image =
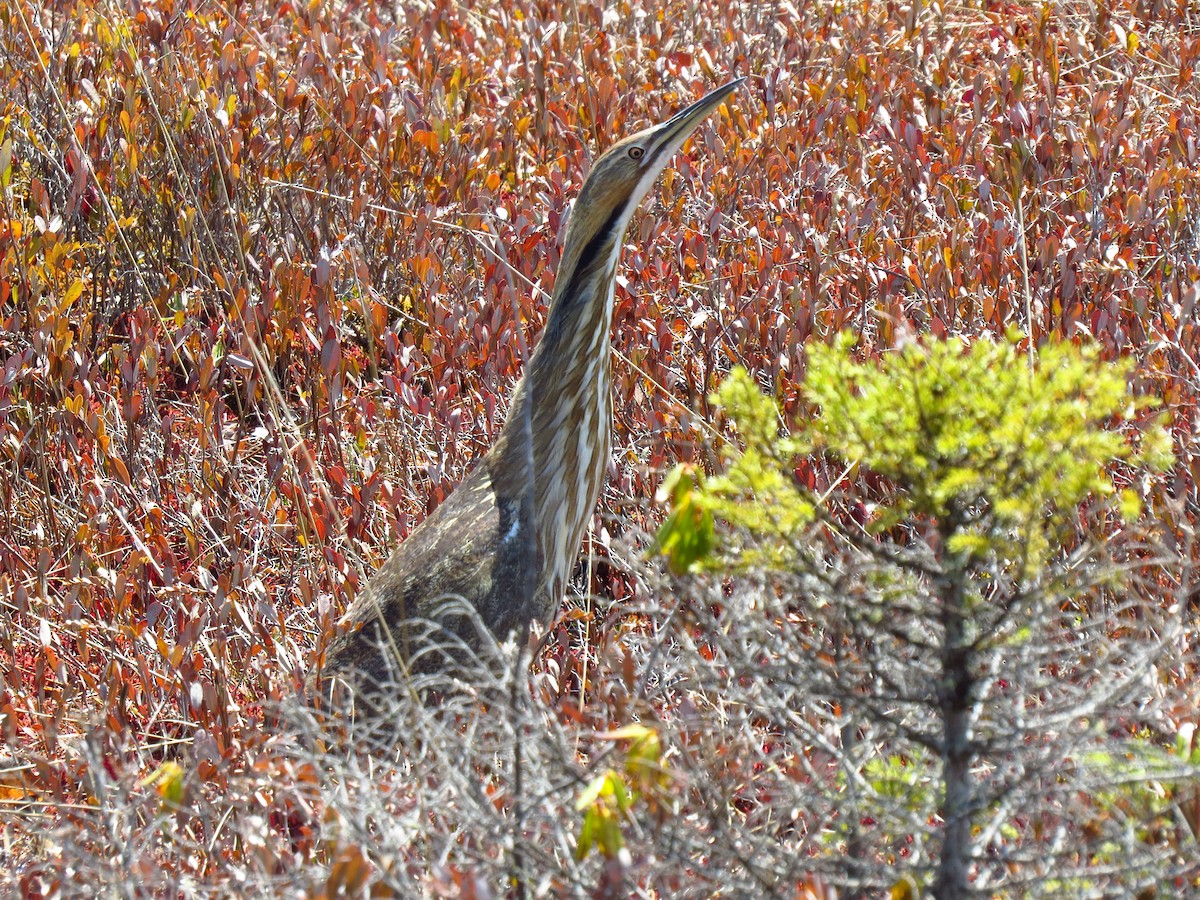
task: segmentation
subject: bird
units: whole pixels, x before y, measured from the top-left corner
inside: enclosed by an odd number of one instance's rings
[[[480,644],[480,624],[501,641],[536,620],[547,624],[558,610],[599,497],[612,446],[611,339],[615,280],[627,225],[661,173],[686,140],[745,80],[740,77],[714,90],[665,121],[617,141],[595,161],[568,216],[567,229],[544,329],[511,398],[508,415],[494,444],[452,492],[393,552],[347,609],[318,669],[323,689],[340,679],[360,690],[379,690],[415,672],[442,671]]]

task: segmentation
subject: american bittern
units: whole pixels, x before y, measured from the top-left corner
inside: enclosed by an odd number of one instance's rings
[[[611,333],[615,274],[628,222],[662,170],[692,132],[739,85],[740,79],[722,86],[668,120],[617,142],[595,162],[571,213],[546,325],[514,394],[507,419],[494,446],[447,499],[395,551],[348,610],[344,622],[349,628],[329,645],[324,676],[346,676],[377,687],[410,670],[428,670],[446,665],[428,629],[429,623],[470,643],[474,625],[454,615],[448,597],[471,604],[484,626],[500,638],[536,619],[547,620],[556,613],[601,489],[611,447]]]

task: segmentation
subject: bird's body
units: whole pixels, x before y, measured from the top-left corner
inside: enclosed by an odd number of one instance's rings
[[[501,638],[535,619],[547,621],[556,613],[602,486],[611,448],[611,332],[615,274],[627,224],[665,165],[692,132],[736,87],[740,80],[721,87],[667,121],[618,142],[597,160],[572,211],[545,329],[514,395],[507,419],[494,446],[449,497],[407,539],[374,576],[344,617],[348,628],[329,645],[324,674],[382,686],[413,670],[439,669],[461,652],[444,640],[454,636],[474,646],[475,624],[454,612],[455,602],[468,604],[491,632]]]

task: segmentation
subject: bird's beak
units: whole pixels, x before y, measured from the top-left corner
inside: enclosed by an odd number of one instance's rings
[[[647,163],[652,165],[656,162],[665,163],[667,157],[673,155],[697,126],[745,81],[745,77],[734,80],[712,91],[699,100],[679,112],[668,120],[650,129],[653,149],[646,154]]]

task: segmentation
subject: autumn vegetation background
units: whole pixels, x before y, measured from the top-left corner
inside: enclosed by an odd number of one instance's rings
[[[1143,720],[1114,718],[1103,725],[1187,760],[1200,742],[1199,602],[1189,581],[1198,495],[1196,302],[1200,299],[1200,12],[1192,2],[740,3],[673,0],[359,3],[3,1],[0,10],[0,702],[4,890],[31,896],[121,894],[585,894],[824,896],[830,888],[919,890],[905,873],[914,835],[893,834],[870,854],[839,830],[837,802],[822,822],[780,801],[779,784],[808,785],[821,768],[752,706],[762,699],[743,678],[721,680],[733,649],[705,638],[740,579],[675,579],[643,552],[665,511],[653,494],[675,462],[718,469],[723,421],[709,398],[735,364],[746,368],[793,422],[813,413],[801,392],[808,346],[853,329],[861,359],[875,359],[914,337],[1029,335],[1098,345],[1104,360],[1131,359],[1133,388],[1168,412],[1175,463],[1165,475],[1126,478],[1154,525],[1142,536],[1173,561],[1139,574],[1138,589],[1181,627],[1168,657],[1152,670]],[[615,308],[615,447],[604,497],[566,608],[528,674],[527,703],[503,708],[508,672],[438,716],[410,706],[396,713],[412,740],[386,763],[345,748],[346,735],[279,707],[294,696],[338,617],[373,568],[488,448],[544,315],[568,207],[598,150],[738,74],[748,82],[677,159],[629,230]],[[1167,862],[1130,882],[1168,897],[1194,891],[1200,793],[1177,779],[1128,795],[1076,793],[1058,815],[1088,839],[1119,820]],[[846,509],[865,518],[891,492],[888,480],[811,460],[795,463],[798,483],[857,492]],[[1020,868],[1048,833],[1021,824],[996,836],[992,862]],[[1128,537],[1119,519],[1079,515],[1078,542]],[[1102,890],[1119,865],[1085,853],[1099,880],[1057,885],[1066,896]],[[579,852],[585,812],[619,829]],[[637,789],[633,804],[613,800],[616,784]],[[1113,637],[1134,630],[1114,615]]]

